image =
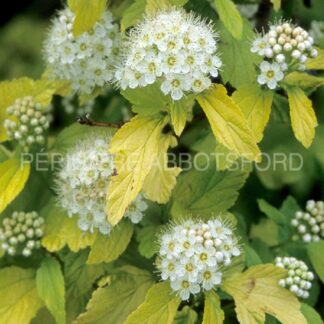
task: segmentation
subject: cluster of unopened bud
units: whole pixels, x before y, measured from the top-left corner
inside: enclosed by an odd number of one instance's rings
[[[4,218],[2,222],[2,226],[0,228],[0,237],[1,247],[7,254],[12,256],[17,255],[22,255],[28,257],[31,255],[33,250],[40,248],[41,244],[40,239],[43,235],[43,229],[44,219],[39,216],[37,212],[31,212],[27,213],[23,212],[14,212],[11,217]]]
[[[13,105],[7,108],[8,118],[3,122],[9,138],[17,141],[23,148],[26,152],[33,144],[39,144],[41,145],[45,143],[45,138],[44,134],[49,127],[49,122],[48,109],[40,104],[35,102],[33,97],[29,96],[17,99]]]
[[[309,298],[309,293],[308,291],[312,285],[311,281],[314,279],[314,274],[310,271],[309,271],[308,267],[304,262],[293,257],[278,257],[274,260],[277,267],[280,267],[288,270],[288,276],[284,279],[279,279],[279,284],[281,287],[288,288],[291,292],[295,294],[299,297],[305,299]]]
[[[297,70],[302,71],[306,70],[305,64],[308,58],[313,58],[318,55],[317,50],[313,46],[314,40],[307,31],[300,27],[287,22],[271,25],[269,31],[255,39],[252,46],[251,51],[261,56],[266,60],[260,64],[261,73],[258,78],[258,82],[261,84],[266,84],[270,89],[274,89],[278,85],[276,84],[284,78],[284,72]]]
[[[324,238],[324,201],[319,201],[315,202],[314,200],[308,200],[306,206],[306,212],[300,211],[296,212],[294,217],[290,223],[296,228],[297,233],[293,237],[294,240],[301,240],[306,243],[319,241],[319,240]]]

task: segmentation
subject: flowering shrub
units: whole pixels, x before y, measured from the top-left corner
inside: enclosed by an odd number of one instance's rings
[[[51,18],[39,25],[45,40],[33,46],[38,56],[29,61],[23,50],[16,50],[10,65],[0,68],[0,76],[11,80],[0,82],[0,323],[116,324],[163,323],[275,323],[292,324],[322,323],[323,308],[320,304],[324,279],[324,205],[323,110],[324,58],[321,15],[324,5],[319,1],[301,1],[297,7],[292,1],[198,0],[137,0],[117,1],[95,0],[66,0]],[[20,38],[33,42],[30,30],[17,19],[17,26],[0,29],[0,39],[8,43],[19,30]],[[20,53],[27,65],[43,55],[43,62],[35,63],[36,80],[17,71],[31,71],[30,67],[15,69],[16,58]],[[10,58],[10,46],[1,46],[0,61],[4,53]]]

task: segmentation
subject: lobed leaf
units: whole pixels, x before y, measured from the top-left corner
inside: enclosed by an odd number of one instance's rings
[[[250,160],[259,160],[260,156],[260,152],[256,143],[256,139],[239,107],[227,94],[226,88],[222,85],[216,83],[210,90],[203,94],[198,96],[197,99],[200,105],[204,111],[208,119],[216,139],[219,142],[232,151]]]
[[[315,129],[317,126],[317,119],[311,101],[301,89],[297,87],[293,87],[287,89],[289,103],[291,123],[296,138],[307,148],[311,145],[313,140],[315,136]]]
[[[296,296],[286,289],[279,286],[278,281],[287,276],[287,271],[271,264],[264,264],[254,266],[242,273],[234,275],[226,279],[222,285],[222,289],[233,297],[235,302],[235,308],[238,319],[241,324],[257,324],[265,321],[265,313],[277,318],[283,324],[297,323],[302,324],[307,324],[305,319],[300,310],[300,305]]]
[[[152,168],[154,163],[158,157],[159,153],[159,147],[161,132],[167,122],[167,118],[159,115],[154,116],[137,116],[132,119],[121,128],[117,132],[114,136],[111,143],[110,152],[116,155],[115,162],[117,174],[112,177],[108,192],[107,210],[108,220],[112,225],[116,225],[122,218],[127,208],[131,203],[135,199],[142,189],[146,178]]]

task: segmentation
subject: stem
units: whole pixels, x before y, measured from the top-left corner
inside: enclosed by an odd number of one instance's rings
[[[105,122],[101,122],[95,121],[90,118],[90,114],[87,114],[83,117],[79,117],[77,118],[77,122],[82,125],[92,126],[101,127],[119,128],[124,124],[122,123],[117,123]]]

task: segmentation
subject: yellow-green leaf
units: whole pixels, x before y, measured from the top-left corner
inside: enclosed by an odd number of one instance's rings
[[[38,310],[42,307],[43,303],[37,293],[35,279],[35,270],[23,269],[16,267],[8,267],[0,270],[0,322],[7,324],[22,324],[29,323],[34,316],[36,315]]]
[[[145,14],[146,0],[135,0],[123,13],[121,21],[121,28],[122,32],[123,32],[128,28],[136,24],[143,16]]]
[[[307,252],[310,260],[316,272],[316,273],[322,282],[324,283],[324,260],[323,255],[324,241],[322,240],[321,240],[317,242],[312,242],[308,244],[307,245]]]
[[[146,296],[145,300],[126,320],[125,324],[139,324],[137,323],[146,324],[171,324],[175,317],[178,307],[180,303],[180,299],[174,295],[170,287],[168,282],[164,282],[153,285],[149,290]]]
[[[254,160],[258,161],[260,157],[260,152],[258,146],[257,146],[255,137],[238,105],[227,95],[226,89],[223,85],[215,84],[210,90],[197,97],[199,103],[207,116],[216,140],[225,146],[230,150],[250,160]]]
[[[319,52],[318,53],[317,57],[312,59],[308,59],[306,63],[306,68],[312,70],[324,70],[324,49],[318,48],[315,49]]]
[[[190,98],[186,98],[179,101],[172,102],[170,105],[170,115],[172,124],[176,135],[180,136],[183,131],[187,121],[188,115],[188,114],[192,109],[193,103],[194,105],[194,101],[193,99],[189,97]]]
[[[61,269],[60,264],[54,258],[48,257],[42,262],[41,266],[37,271],[36,276],[36,280],[37,290],[39,295],[43,300],[48,309],[52,314],[56,320],[58,324],[66,324],[65,301],[65,293],[64,278]]]
[[[284,82],[286,84],[289,86],[304,88],[316,88],[320,86],[324,85],[324,78],[322,77],[315,76],[307,73],[296,72],[292,72],[285,77]]]
[[[103,235],[98,233],[94,242],[91,247],[91,251],[88,258],[87,263],[90,264],[95,264],[99,263],[104,262],[108,263],[113,261],[119,257],[123,253],[127,247],[131,239],[133,232],[134,225],[129,221],[125,221],[117,225],[112,231],[109,236]]]
[[[255,324],[264,323],[266,313],[278,319],[281,323],[286,324],[296,323],[301,324],[307,324],[305,319],[300,310],[300,304],[296,296],[288,290],[279,286],[278,281],[287,276],[287,271],[271,264],[262,264],[250,268],[242,273],[236,274],[224,280],[222,285],[222,289],[234,298],[238,320],[242,324]]]
[[[23,189],[28,179],[30,172],[30,164],[22,161],[18,159],[10,159],[0,164],[0,213],[14,200]]]
[[[143,191],[148,199],[162,204],[167,203],[170,197],[172,191],[176,183],[176,178],[179,174],[181,172],[181,168],[177,167],[168,167],[168,158],[167,151],[170,146],[176,142],[175,138],[170,135],[164,135],[159,139],[158,148],[159,154],[152,168],[146,178],[143,187]],[[157,186],[156,184],[160,184]]]
[[[289,103],[291,123],[296,138],[307,148],[311,145],[315,135],[315,129],[317,126],[317,119],[311,101],[301,89],[297,87],[287,89]]]
[[[234,3],[230,0],[214,0],[215,5],[218,13],[220,17],[220,19],[229,32],[236,38],[240,39],[242,36],[243,27],[243,23],[242,18],[239,12]]]
[[[178,311],[173,323],[174,324],[197,324],[198,322],[198,315],[195,310],[194,310],[189,306],[185,306],[180,310],[182,311]]]
[[[73,323],[78,324],[92,324],[125,323],[125,318],[142,303],[145,297],[147,290],[152,286],[153,282],[149,272],[130,266],[126,266],[115,270],[117,275],[112,275],[110,286],[101,287],[95,290],[88,304],[85,312],[79,316],[77,320]]]
[[[123,126],[114,136],[111,143],[110,152],[116,155],[115,162],[117,175],[112,177],[108,193],[107,209],[108,221],[115,226],[122,218],[127,208],[133,200],[137,197],[143,186],[144,182],[159,154],[159,143],[162,130],[167,123],[167,119],[159,115],[155,116],[137,116]]]
[[[94,234],[87,232],[82,232],[79,228],[77,224],[77,217],[69,217],[67,213],[56,205],[55,202],[50,202],[49,205],[44,208],[42,212],[42,216],[46,219],[44,234],[42,240],[42,244],[48,251],[53,252],[61,250],[66,244],[74,253],[78,251],[85,248],[93,243],[95,236]]]
[[[281,0],[271,0],[272,3],[275,11],[278,11],[281,7]]]
[[[273,92],[264,90],[257,85],[251,84],[253,85],[246,85],[241,87],[234,93],[232,97],[242,110],[244,115],[248,122],[249,127],[252,129],[258,142],[262,140],[264,130],[269,120],[271,109],[273,97]]]
[[[75,37],[91,29],[95,24],[101,17],[106,7],[107,0],[68,0],[68,4],[71,9],[75,14],[75,18],[73,26],[73,30]]]
[[[226,147],[223,145],[219,143],[216,144],[215,152],[216,164],[217,170],[222,171],[223,171],[231,167],[235,161],[239,158],[238,154],[230,150]]]
[[[205,301],[203,319],[203,324],[222,324],[224,321],[225,316],[223,311],[221,308],[220,300],[218,295],[212,290],[205,293]]]

